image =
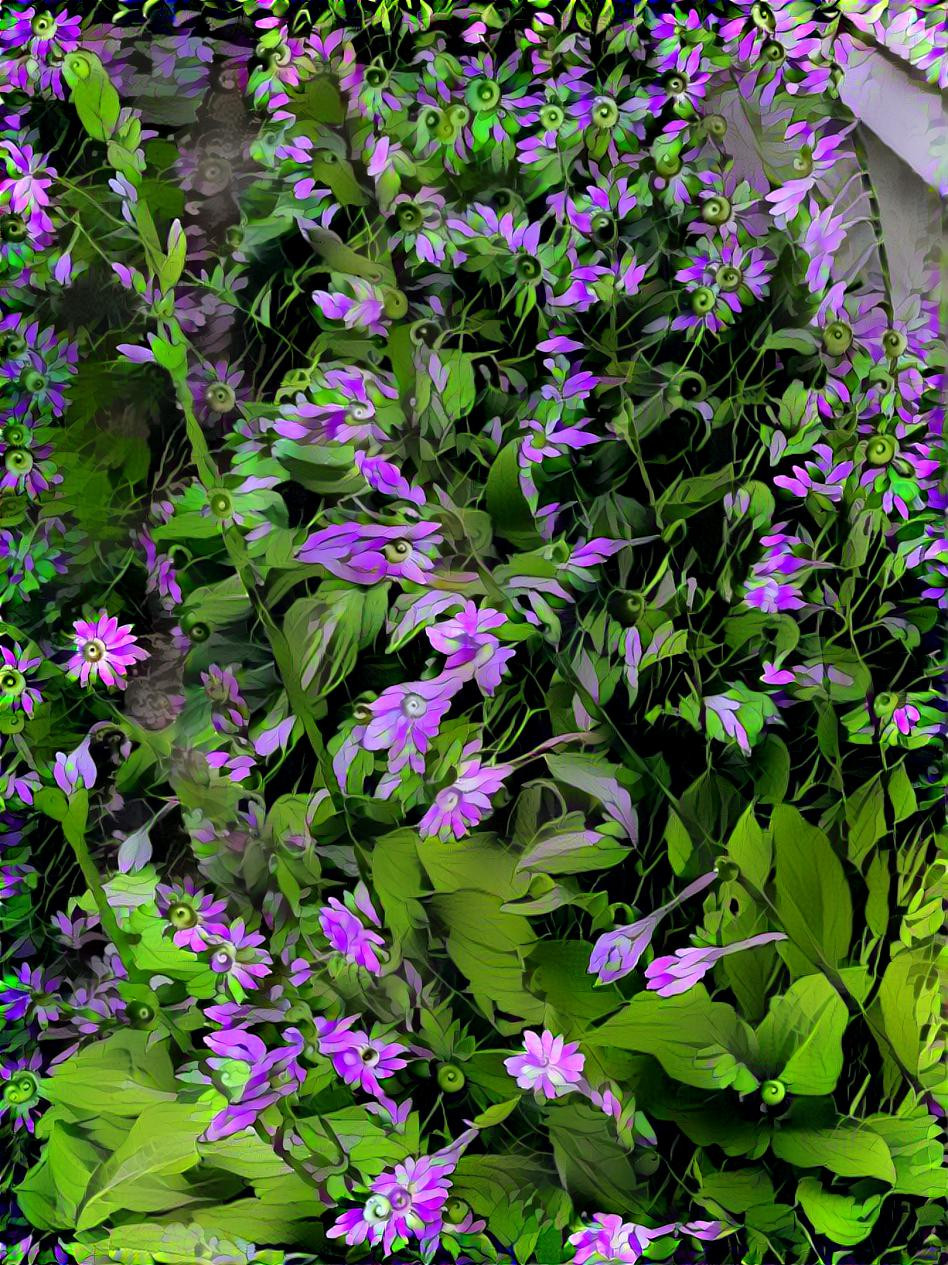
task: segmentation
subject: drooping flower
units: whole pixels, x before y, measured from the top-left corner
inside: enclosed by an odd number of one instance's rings
[[[541,1035],[528,1029],[524,1034],[524,1053],[505,1059],[505,1067],[519,1087],[550,1099],[555,1099],[567,1093],[581,1081],[586,1056],[579,1052],[577,1042],[566,1042],[564,1038],[545,1029]]]
[[[594,946],[589,961],[589,972],[597,974],[599,983],[609,983],[624,977],[635,967],[650,943],[656,929],[663,918],[687,899],[708,887],[718,875],[712,871],[691,883],[671,901],[634,923],[617,928],[599,937]]]
[[[433,569],[437,548],[442,539],[438,523],[416,522],[393,527],[358,523],[338,524],[322,529],[309,537],[297,555],[300,561],[310,565],[321,565],[337,577],[357,584],[370,585],[389,579],[406,580],[419,585],[427,584],[427,574]]]
[[[332,949],[341,954],[349,961],[376,975],[381,974],[382,967],[377,948],[384,945],[383,937],[366,926],[355,913],[335,897],[330,897],[326,906],[320,910],[318,915],[320,926]],[[373,920],[379,926],[377,914]]]
[[[686,992],[702,979],[707,972],[722,958],[734,953],[769,943],[786,940],[786,935],[778,932],[767,932],[721,947],[690,947],[677,950],[674,954],[656,958],[646,968],[647,988],[665,997]]]
[[[67,663],[68,674],[85,686],[99,679],[106,685],[125,689],[127,670],[132,664],[149,658],[148,652],[138,645],[136,636],[131,632],[132,625],[119,625],[118,618],[101,610],[96,620],[75,620],[76,650]]]

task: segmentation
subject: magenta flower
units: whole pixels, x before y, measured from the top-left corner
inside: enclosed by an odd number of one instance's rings
[[[321,909],[318,916],[321,929],[333,950],[341,954],[349,961],[376,975],[381,974],[382,967],[376,949],[384,944],[383,938],[376,932],[366,927],[356,915],[335,897],[330,897],[327,906]],[[374,920],[378,926],[377,915]]]
[[[505,615],[489,607],[478,610],[474,602],[468,600],[460,613],[426,630],[427,637],[434,649],[448,656],[445,666],[448,671],[454,671],[465,676],[469,673],[485,694],[492,695],[499,685],[506,664],[516,652],[510,647],[500,648],[499,640],[488,631],[508,623]]]
[[[745,939],[723,947],[690,947],[677,950],[674,954],[656,958],[646,968],[647,988],[664,997],[686,992],[702,979],[707,972],[722,958],[736,952],[773,942],[787,940],[786,934],[777,932],[768,932]]]
[[[463,685],[463,677],[447,672],[432,680],[415,682],[389,687],[370,704],[372,719],[367,723],[362,743],[368,751],[388,751],[388,769],[390,774],[398,774],[406,765],[415,773],[424,773],[425,755],[454,696]]]
[[[397,1241],[406,1242],[413,1238],[424,1244],[436,1240],[441,1229],[442,1211],[451,1187],[450,1176],[454,1163],[438,1162],[438,1157],[408,1158],[374,1180],[371,1187],[372,1192],[363,1209],[353,1209],[341,1215],[326,1236],[332,1238],[344,1238],[348,1245],[357,1245],[367,1241],[373,1245],[381,1244],[384,1254],[389,1255]]]
[[[218,899],[202,890],[196,888],[190,879],[186,879],[181,883],[159,884],[156,889],[156,904],[159,912],[169,924],[165,934],[170,934],[175,945],[197,953],[206,950],[210,938],[226,939],[228,935],[228,925],[225,917],[227,905],[226,899]]]
[[[396,1042],[390,1042],[381,1036],[373,1036],[354,1028],[359,1016],[351,1016],[338,1021],[317,1017],[315,1021],[318,1036],[317,1043],[320,1053],[330,1058],[336,1072],[346,1084],[359,1087],[377,1098],[384,1093],[379,1081],[389,1078],[407,1065],[407,1060],[401,1056],[408,1052],[406,1047]]]
[[[547,1029],[541,1035],[529,1030],[524,1033],[525,1053],[505,1059],[505,1066],[520,1088],[553,1100],[567,1093],[581,1081],[586,1056],[578,1052],[578,1042],[567,1043],[562,1036],[555,1036]]]
[[[150,654],[137,644],[137,639],[131,632],[131,625],[120,626],[117,618],[102,610],[95,621],[82,619],[75,621],[76,650],[67,663],[68,674],[86,687],[90,681],[100,680],[107,686],[117,686],[124,689],[128,666],[148,658]]]
[[[265,937],[261,933],[248,931],[243,918],[239,918],[227,929],[226,936],[208,939],[202,947],[210,952],[210,967],[221,979],[221,983],[238,992],[255,989],[270,972],[272,960],[268,952],[260,947],[265,943]]]
[[[207,1141],[212,1142],[232,1135],[252,1126],[261,1113],[282,1098],[296,1093],[305,1080],[306,1074],[298,1059],[305,1045],[298,1029],[290,1027],[284,1031],[289,1043],[269,1052],[260,1036],[243,1029],[215,1032],[205,1036],[204,1041],[217,1056],[207,1060],[209,1066],[216,1074],[230,1101],[211,1121],[204,1135]]]
[[[333,525],[311,535],[297,554],[299,560],[310,565],[321,565],[338,578],[360,584],[369,585],[388,579],[406,580],[419,585],[427,585],[427,573],[433,569],[435,552],[442,539],[438,523],[418,522],[392,527],[354,523]]]
[[[8,710],[14,712],[22,711],[28,718],[32,718],[35,709],[42,701],[41,690],[31,683],[30,673],[43,662],[41,656],[31,656],[17,643],[12,648],[0,645],[0,711]]]
[[[440,791],[419,824],[419,831],[423,838],[437,837],[446,842],[462,838],[491,813],[491,796],[497,793],[513,767],[507,764],[483,766],[475,752],[480,750],[475,742],[464,749],[454,782]]]
[[[571,1265],[635,1265],[651,1241],[668,1233],[668,1226],[653,1230],[630,1222],[626,1224],[619,1215],[598,1213],[593,1216],[593,1225],[584,1228],[571,1236],[568,1241],[576,1249]]]
[[[97,774],[96,766],[90,754],[91,736],[87,736],[71,753],[57,752],[54,758],[53,776],[58,787],[67,795],[71,795],[79,788],[88,789],[95,785]]]

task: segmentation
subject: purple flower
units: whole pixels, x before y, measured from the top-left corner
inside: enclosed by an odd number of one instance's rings
[[[120,626],[117,618],[101,610],[97,619],[92,621],[81,619],[74,622],[76,650],[68,661],[67,668],[71,676],[85,686],[91,681],[100,680],[108,686],[116,685],[124,690],[127,670],[131,664],[148,658],[150,654],[137,644],[137,638],[131,633],[131,625]]]
[[[490,797],[498,792],[512,769],[511,765],[482,766],[477,753],[479,748],[476,742],[464,749],[454,782],[440,791],[419,824],[419,831],[423,838],[437,837],[446,842],[462,838],[492,812]]]
[[[529,1030],[524,1033],[525,1053],[505,1059],[505,1067],[521,1089],[530,1090],[549,1099],[554,1099],[568,1092],[581,1081],[586,1056],[578,1052],[578,1042],[567,1043],[562,1036],[555,1036],[547,1029],[541,1035]]]
[[[591,953],[588,970],[598,975],[598,983],[609,983],[621,978],[633,970],[650,943],[656,929],[663,918],[687,899],[708,887],[717,877],[716,872],[712,871],[702,876],[689,885],[671,901],[635,923],[615,929],[599,937]]]
[[[97,774],[96,766],[90,754],[91,734],[70,753],[56,752],[53,775],[57,785],[65,794],[71,795],[79,788],[89,789],[95,785]]]
[[[261,933],[248,931],[243,918],[238,918],[227,930],[224,936],[208,938],[201,948],[210,952],[210,967],[226,985],[239,995],[245,990],[254,990],[270,972],[272,960],[268,952],[260,947],[265,943],[265,937]]]
[[[224,668],[216,664],[210,664],[207,672],[200,673],[205,695],[212,704],[211,723],[217,733],[235,733],[246,729],[249,717],[248,707],[240,692],[236,676],[231,668]]]
[[[183,601],[183,595],[177,577],[172,557],[167,554],[159,554],[156,544],[146,531],[142,531],[138,537],[144,556],[144,563],[148,573],[145,592],[157,594],[163,607],[169,611]]]
[[[333,950],[341,954],[349,961],[376,975],[380,975],[382,968],[376,948],[385,944],[383,938],[376,932],[366,927],[354,913],[335,897],[330,897],[327,905],[320,910],[318,916],[321,929]],[[373,921],[379,926],[376,915]]]
[[[448,671],[458,672],[463,676],[470,674],[485,694],[492,695],[499,685],[506,664],[516,652],[510,647],[500,648],[498,639],[488,631],[507,624],[506,615],[489,607],[478,610],[474,602],[468,600],[460,613],[426,630],[426,634],[434,649],[448,656],[445,666]]]
[[[353,1027],[358,1021],[358,1016],[351,1016],[335,1022],[321,1017],[316,1017],[317,1043],[320,1053],[330,1058],[336,1072],[346,1084],[359,1087],[376,1097],[382,1096],[383,1091],[379,1081],[389,1078],[408,1064],[403,1056],[407,1051],[406,1047],[396,1042],[390,1042],[381,1036],[373,1036]]]
[[[360,450],[356,452],[354,460],[357,468],[371,488],[382,494],[407,500],[419,506],[425,505],[425,491],[416,485],[411,484],[400,472],[394,464],[380,456],[370,456]]]
[[[260,1037],[244,1029],[239,1029],[212,1033],[203,1038],[217,1057],[208,1058],[208,1064],[215,1073],[229,1099],[228,1105],[213,1118],[203,1137],[210,1142],[233,1135],[251,1126],[260,1114],[282,1098],[294,1094],[304,1083],[306,1074],[298,1059],[305,1045],[298,1029],[289,1027],[284,1034],[289,1043],[270,1052]]]
[[[646,968],[647,988],[666,997],[686,992],[702,979],[707,972],[722,958],[736,952],[773,942],[787,940],[786,934],[777,932],[768,932],[745,939],[723,947],[690,947],[678,950],[674,954],[656,958]]]
[[[668,1233],[670,1226],[664,1226],[654,1230],[632,1223],[624,1223],[620,1215],[598,1213],[593,1216],[593,1224],[570,1236],[568,1242],[576,1249],[571,1265],[635,1265],[650,1242]]]
[[[34,1133],[33,1113],[38,1109],[40,1098],[38,1073],[42,1064],[39,1051],[34,1051],[28,1060],[22,1057],[11,1063],[0,1063],[0,1119],[9,1112],[13,1122],[13,1133],[25,1129],[30,1135]]]
[[[17,643],[12,648],[0,645],[0,711],[23,712],[28,718],[32,718],[36,706],[42,702],[42,694],[38,687],[31,683],[30,672],[42,663],[41,656],[31,656]]]
[[[350,1210],[339,1217],[327,1234],[328,1238],[344,1238],[348,1245],[357,1245],[367,1241],[373,1245],[381,1244],[384,1255],[390,1254],[397,1240],[404,1243],[413,1238],[424,1244],[437,1239],[441,1229],[442,1211],[451,1186],[450,1173],[455,1165],[438,1161],[438,1157],[408,1158],[377,1178],[371,1185],[372,1194],[362,1210]]]
[[[156,889],[156,904],[159,913],[166,919],[174,944],[198,954],[207,948],[209,938],[228,938],[228,923],[220,917],[226,913],[227,899],[219,899],[197,888],[189,878],[182,882],[169,885],[159,884]]]
[[[413,772],[424,773],[426,753],[454,696],[463,684],[463,676],[447,672],[432,680],[407,683],[390,687],[369,705],[373,717],[366,726],[362,744],[369,751],[388,751],[388,769],[390,774],[397,774],[407,765]]]
[[[59,1017],[60,979],[47,976],[41,967],[32,967],[25,962],[11,975],[5,975],[0,982],[0,1007],[7,1022],[16,1022],[26,1017],[44,1027]]]
[[[406,580],[419,585],[427,585],[427,573],[433,569],[435,552],[442,539],[438,523],[419,522],[391,527],[353,523],[334,525],[318,531],[309,537],[297,555],[300,561],[312,565],[321,565],[338,578],[360,584],[369,585],[388,579]]]

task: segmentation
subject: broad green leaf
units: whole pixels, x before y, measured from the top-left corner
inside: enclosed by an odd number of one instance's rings
[[[894,1053],[908,1073],[913,1076],[917,1074],[928,1025],[933,1019],[937,989],[937,975],[928,949],[903,951],[891,960],[885,970],[878,992],[878,1001],[885,1033]]]
[[[531,549],[540,543],[532,511],[522,491],[519,479],[519,458],[520,440],[513,440],[504,447],[495,459],[488,474],[486,484],[486,505],[494,526],[494,532],[519,548]]]
[[[84,1230],[102,1222],[116,1209],[149,1211],[178,1206],[177,1194],[173,1186],[167,1190],[167,1200],[163,1200],[163,1187],[160,1178],[184,1173],[199,1162],[197,1140],[209,1122],[214,1109],[206,1104],[166,1102],[147,1108],[135,1122],[122,1146],[97,1169],[90,1180],[77,1222],[77,1229]]]
[[[781,1080],[791,1093],[804,1095],[822,1095],[832,1093],[843,1069],[842,1042],[848,1019],[848,1011],[842,998],[823,975],[809,975],[795,981],[784,995],[772,1001],[769,1012],[756,1031],[761,1055],[769,1077]]]
[[[901,821],[918,811],[917,799],[910,779],[903,764],[899,764],[889,775],[886,788],[896,821]]]
[[[736,824],[728,840],[727,847],[728,855],[748,881],[759,889],[763,889],[769,877],[773,862],[771,840],[758,823],[754,814],[754,805],[749,805]]]
[[[749,1029],[730,1006],[721,1002],[712,1002],[705,988],[700,983],[686,993],[664,998],[653,992],[641,992],[630,1000],[620,1013],[589,1033],[587,1044],[636,1051],[654,1056],[669,1076],[685,1084],[705,1089],[722,1089],[731,1086],[738,1092],[750,1092],[759,1082],[746,1065],[753,1060],[753,1038]]]
[[[771,827],[776,863],[775,903],[777,914],[796,950],[818,968],[834,967],[847,955],[852,933],[852,901],[843,868],[826,835],[808,823],[796,809],[786,805],[779,805],[772,814]]]
[[[839,1176],[857,1178],[871,1177],[892,1184],[896,1176],[892,1156],[883,1138],[867,1126],[841,1118],[834,1127],[824,1128],[790,1125],[775,1129],[771,1144],[774,1154],[780,1159],[799,1168],[823,1167]]]
[[[88,134],[95,140],[106,141],[111,137],[118,123],[121,106],[118,94],[100,60],[87,49],[78,54],[87,65],[87,73],[71,84],[71,99],[77,111],[80,121]]]
[[[149,1043],[149,1033],[124,1028],[103,1039],[87,1044],[67,1060],[57,1065],[43,1082],[43,1094],[49,1101],[66,1106],[80,1115],[91,1116],[104,1113],[133,1118],[152,1105],[173,1099],[175,1095],[174,1072],[164,1043]]]
[[[485,1129],[502,1122],[520,1105],[522,1100],[520,1096],[493,1105],[473,1118],[472,1123],[476,1128]]]
[[[850,860],[859,870],[879,839],[883,838],[887,831],[884,809],[884,793],[880,777],[876,776],[858,789],[846,800],[846,817],[848,829],[847,853]]]
[[[853,1196],[827,1190],[817,1178],[809,1177],[801,1180],[798,1185],[796,1195],[798,1202],[817,1233],[840,1245],[851,1246],[861,1242],[870,1234],[881,1212],[883,1197],[878,1193],[861,1200]]]

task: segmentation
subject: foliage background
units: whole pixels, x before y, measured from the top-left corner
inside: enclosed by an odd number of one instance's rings
[[[925,1262],[942,1241],[944,1083],[937,968],[943,885],[943,368],[934,290],[895,302],[859,136],[838,97],[840,78],[878,37],[943,87],[940,6],[773,4],[207,4],[148,3],[55,10],[6,3],[0,17],[4,176],[0,181],[0,340],[4,471],[0,504],[3,1098],[4,1259],[515,1261]],[[540,1093],[525,1031],[564,1037],[563,1080]],[[669,992],[674,953],[689,987]],[[364,1225],[364,1247],[330,1235]]]

